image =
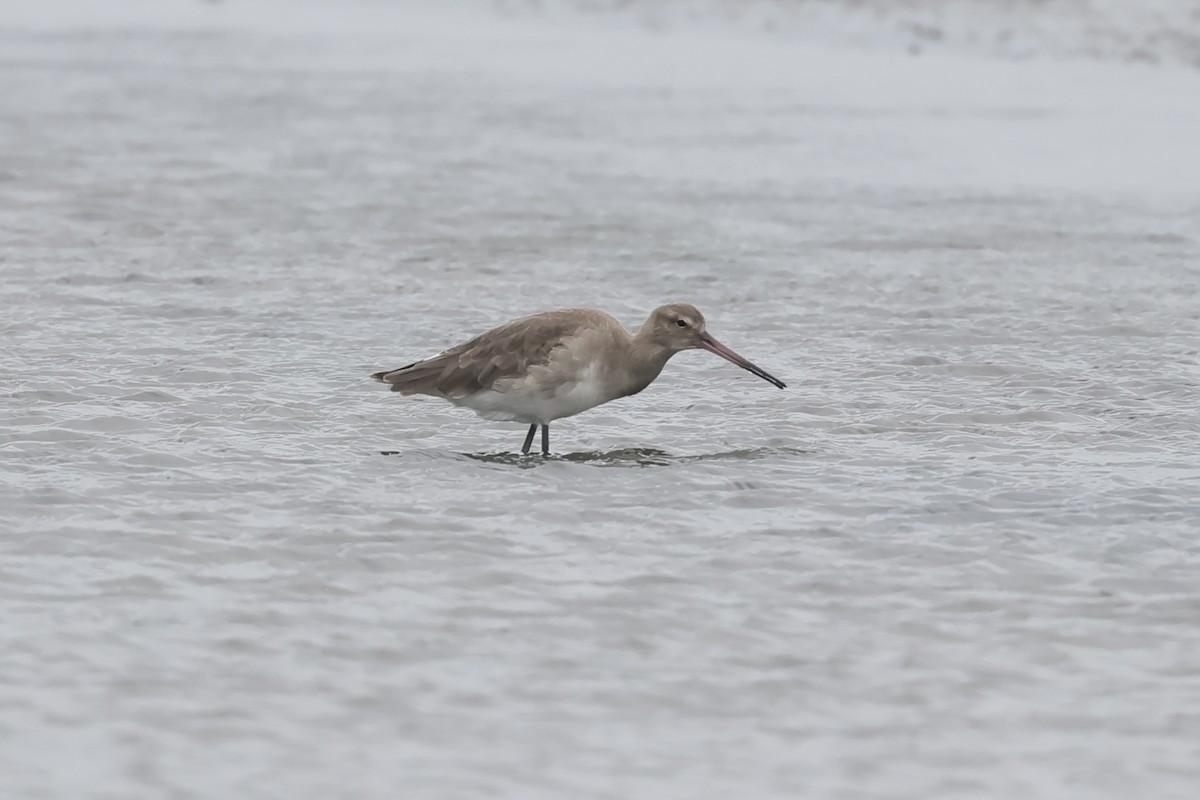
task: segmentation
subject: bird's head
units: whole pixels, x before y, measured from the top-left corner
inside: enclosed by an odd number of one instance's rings
[[[689,349],[702,349],[713,353],[781,388],[785,388],[786,384],[739,355],[707,333],[704,315],[694,306],[684,303],[673,303],[656,308],[643,327],[643,335],[647,334],[659,346],[673,353]]]

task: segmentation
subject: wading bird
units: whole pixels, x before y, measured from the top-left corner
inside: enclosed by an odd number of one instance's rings
[[[424,394],[443,398],[457,406],[469,408],[485,419],[520,422],[530,426],[521,451],[527,455],[540,425],[542,455],[549,455],[549,423],[613,400],[639,393],[657,378],[668,360],[679,351],[698,348],[712,352],[782,389],[786,384],[717,341],[706,331],[704,316],[692,305],[677,303],[656,308],[635,335],[630,333],[613,317],[595,309],[568,309],[545,312],[508,322],[432,357],[397,369],[380,371],[370,376],[404,395]]]

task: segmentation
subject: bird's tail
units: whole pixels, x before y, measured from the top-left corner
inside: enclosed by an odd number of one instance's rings
[[[397,375],[417,365],[416,363],[390,370],[386,370],[374,373],[370,377],[374,380],[384,383],[390,383],[389,377]]]
[[[435,363],[436,359],[416,362],[399,368],[373,373],[370,377],[375,380],[389,385],[391,391],[399,392],[405,394],[415,394],[431,392],[436,390],[438,380],[442,373],[445,365]]]

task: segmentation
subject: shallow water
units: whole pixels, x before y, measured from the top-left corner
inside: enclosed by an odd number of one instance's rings
[[[0,795],[16,797],[646,797],[1192,797],[1200,780],[1200,422],[1199,78],[1186,72],[1073,64],[913,60],[685,33],[660,36],[616,28],[364,9],[327,27],[285,17],[243,18],[225,4],[174,21],[44,22],[5,33],[0,199],[3,222],[0,419]],[[705,353],[680,354],[647,392],[552,426],[553,458],[518,456],[525,427],[488,423],[433,400],[396,397],[365,378],[525,312],[567,305],[601,306],[633,325],[666,300],[695,302],[721,339],[790,384],[782,392]]]

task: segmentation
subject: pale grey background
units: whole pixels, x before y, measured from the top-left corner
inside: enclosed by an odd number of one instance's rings
[[[824,46],[709,20],[647,32],[624,15],[493,16],[485,7],[231,3],[9,11],[0,44],[0,293],[0,796],[7,798],[1193,798],[1200,787],[1200,529],[1197,398],[1200,297],[1200,72],[1108,61],[994,60],[990,49],[908,57],[903,47]],[[598,305],[633,325],[667,299],[697,303],[720,338],[791,383],[783,393],[706,354],[682,354],[647,393],[555,425],[554,462],[467,457],[516,450],[523,432],[429,400],[401,399],[364,379],[514,316],[557,305]]]

